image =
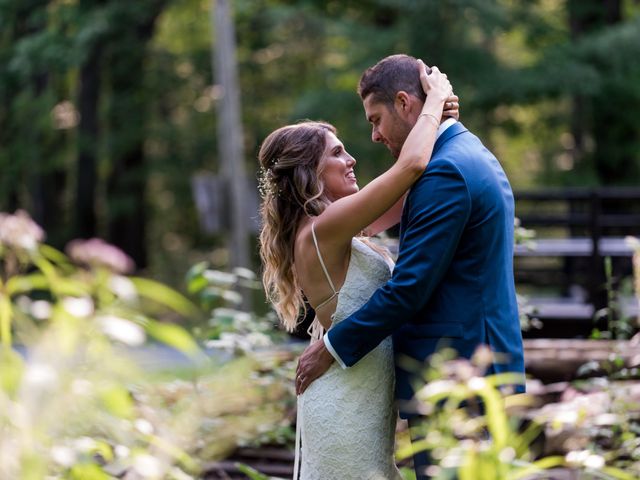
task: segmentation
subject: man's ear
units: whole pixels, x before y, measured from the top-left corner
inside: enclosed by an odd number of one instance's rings
[[[410,98],[409,94],[406,92],[401,90],[396,93],[394,104],[398,113],[408,113],[411,107]]]

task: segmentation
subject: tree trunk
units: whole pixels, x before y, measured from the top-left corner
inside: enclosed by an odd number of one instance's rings
[[[80,122],[78,128],[78,157],[77,164],[74,227],[74,237],[81,238],[88,238],[96,236],[97,232],[96,217],[97,161],[97,152],[99,132],[98,115],[98,106],[101,83],[101,59],[102,49],[101,45],[96,45],[89,54],[87,60],[80,70],[79,101]]]
[[[228,0],[217,0],[212,3],[213,24],[216,35],[216,42],[213,60],[216,83],[221,86],[224,93],[219,104],[218,136],[221,171],[229,187],[229,192],[226,197],[230,212],[231,234],[228,241],[231,267],[249,267],[249,223],[246,194],[247,186],[244,164],[243,136],[240,106],[240,95],[237,74],[235,33],[230,6]]]
[[[131,23],[120,25],[121,36],[116,33],[111,45],[110,77],[111,99],[109,118],[112,148],[110,152],[112,166],[107,181],[108,225],[108,237],[111,242],[122,249],[133,258],[138,268],[144,268],[147,264],[146,233],[147,209],[145,204],[146,182],[147,173],[145,168],[144,149],[146,114],[146,97],[144,93],[144,63],[146,52],[145,48],[153,34],[156,20],[164,5],[165,1],[147,1],[145,7],[143,18],[138,11],[135,15],[123,15],[123,19],[131,18]],[[125,8],[139,9],[141,5],[127,4]]]
[[[20,116],[21,130],[28,133],[29,138],[24,140],[24,162],[26,182],[29,195],[32,218],[47,232],[48,243],[58,248],[62,247],[66,239],[64,217],[63,200],[67,174],[63,166],[59,164],[58,153],[62,148],[63,136],[60,131],[53,130],[50,123],[34,122],[35,118],[43,117],[47,118],[55,105],[55,98],[48,95],[52,74],[47,71],[36,71],[28,81],[28,87],[32,92],[32,97],[26,105],[21,105],[23,110]],[[47,17],[41,13],[47,7],[48,1],[33,0],[19,10],[16,33],[16,38],[38,35],[47,28]]]

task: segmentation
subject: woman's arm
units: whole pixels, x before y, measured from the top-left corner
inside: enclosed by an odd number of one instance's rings
[[[364,234],[368,236],[372,236],[384,231],[396,225],[400,222],[405,199],[406,199],[407,193],[405,193],[392,207],[383,214],[364,230]]]
[[[400,222],[403,208],[407,193],[405,193],[392,207],[383,214],[364,230],[365,234],[369,236],[372,236],[384,231],[396,225]],[[459,97],[453,94],[448,97],[444,105],[444,110],[442,115],[441,122],[445,121],[449,117],[459,120]]]
[[[420,80],[427,97],[414,125],[404,143],[397,161],[390,169],[376,178],[358,192],[337,200],[327,207],[315,220],[315,230],[326,242],[342,245],[371,224],[397,203],[410,187],[422,174],[428,163],[435,143],[437,131],[445,102],[451,94],[451,86],[445,75],[434,66],[430,75],[426,73],[424,64],[420,61]],[[409,101],[407,92],[399,92],[397,100],[401,103]]]

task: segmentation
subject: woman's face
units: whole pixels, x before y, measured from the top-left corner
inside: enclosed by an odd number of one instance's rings
[[[356,193],[359,189],[353,168],[356,162],[354,158],[345,151],[343,143],[331,132],[326,132],[326,147],[321,162],[321,178],[325,185],[325,192],[330,200],[334,201],[340,198]]]

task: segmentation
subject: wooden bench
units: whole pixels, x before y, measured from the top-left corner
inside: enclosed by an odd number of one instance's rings
[[[521,221],[521,226],[536,230],[536,238],[528,245],[516,245],[514,262],[516,282],[520,289],[541,289],[546,292],[541,296],[533,294],[529,302],[537,311],[536,315],[541,319],[574,322],[572,328],[578,328],[578,322],[589,323],[583,328],[591,328],[595,313],[608,306],[607,285],[616,289],[621,279],[632,274],[632,263],[633,249],[626,240],[626,236],[640,236],[640,188],[634,187],[615,188],[558,188],[516,192],[516,215]],[[637,315],[637,301],[624,301],[626,307],[617,312],[623,315]],[[609,257],[612,276],[607,277],[604,259]],[[559,296],[553,297],[547,293],[551,289],[555,289]],[[568,328],[566,336],[573,336]]]

